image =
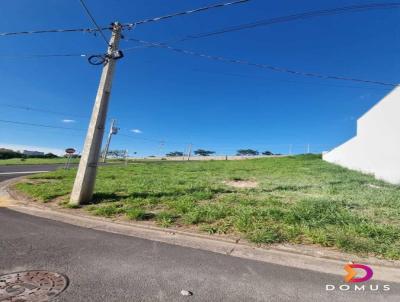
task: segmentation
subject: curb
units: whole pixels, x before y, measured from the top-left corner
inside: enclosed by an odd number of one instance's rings
[[[351,261],[371,265],[374,271],[374,279],[384,281],[400,283],[400,262],[383,260],[372,258],[364,258],[311,246],[293,245],[286,245],[259,247],[230,239],[172,229],[168,229],[128,222],[117,221],[75,213],[71,214],[69,209],[56,209],[33,202],[22,200],[10,192],[10,186],[25,177],[20,177],[9,180],[0,183],[0,207],[5,207],[15,211],[39,217],[58,221],[95,230],[136,237],[154,241],[213,252],[230,256],[270,263],[301,269],[344,276],[345,272],[342,266]]]

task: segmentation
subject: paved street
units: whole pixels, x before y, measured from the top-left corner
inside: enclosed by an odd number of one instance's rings
[[[44,165],[0,165],[0,182],[9,179],[35,173],[42,171],[52,171],[65,166],[62,164],[46,164]]]
[[[53,171],[57,169],[61,169],[64,168],[65,164],[33,164],[31,165],[0,165],[0,182],[9,179],[22,176],[48,171]],[[108,165],[116,165],[120,163],[99,163],[99,166]],[[70,167],[77,167],[77,164],[71,164]]]
[[[6,208],[0,208],[0,274],[30,270],[47,270],[62,273],[69,277],[70,285],[55,301],[63,301],[195,301],[400,301],[399,291],[400,285],[390,283],[392,290],[388,292],[325,292],[325,284],[342,284],[342,277],[249,260],[132,237],[103,232],[79,227],[15,212]],[[193,296],[183,296],[179,293],[183,290],[193,291]],[[371,282],[380,285],[389,283]],[[22,172],[27,167],[21,167]],[[38,169],[45,168],[39,165]]]

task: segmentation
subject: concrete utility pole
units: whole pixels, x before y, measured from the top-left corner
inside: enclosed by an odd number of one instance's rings
[[[70,199],[70,204],[75,205],[83,204],[91,201],[94,189],[98,163],[100,155],[101,147],[104,131],[112,80],[113,75],[118,52],[118,47],[122,29],[121,25],[117,22],[113,23],[112,34],[107,53],[107,60],[105,61],[92,113],[91,119],[87,133],[82,154]]]
[[[160,141],[159,148],[159,152],[160,158],[163,158],[162,150],[165,144],[165,142],[164,141]]]
[[[128,151],[126,148],[124,156],[125,163],[125,166],[129,165],[128,164]]]
[[[111,140],[112,136],[118,133],[118,129],[115,125],[117,120],[113,119],[112,120],[109,133],[107,140],[106,146],[104,150],[103,159],[103,163],[105,163],[106,162],[108,153]]]
[[[189,144],[188,153],[187,161],[188,160],[189,161],[191,156],[192,148],[192,144]]]

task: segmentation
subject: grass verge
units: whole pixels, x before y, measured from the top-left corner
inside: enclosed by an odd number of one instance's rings
[[[108,217],[123,216],[127,219],[152,221],[163,227],[194,227],[203,232],[240,236],[258,244],[267,244],[285,242],[307,244],[316,244],[362,255],[372,255],[388,259],[400,259],[400,188],[375,179],[371,176],[348,170],[322,161],[320,156],[306,155],[278,158],[271,158],[237,161],[171,162],[139,162],[123,166],[110,166],[100,167],[93,202],[83,207],[93,214]],[[16,188],[43,202],[55,200],[67,202],[76,170],[61,170],[53,172],[31,176],[27,182],[17,184]],[[236,187],[229,184],[236,181],[247,181],[258,186],[251,188]]]

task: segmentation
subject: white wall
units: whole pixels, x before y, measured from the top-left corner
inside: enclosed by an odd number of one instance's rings
[[[373,107],[357,121],[357,135],[345,143],[328,152],[323,155],[324,160],[352,169],[367,173],[373,174],[376,178],[381,179],[394,184],[400,184],[400,87],[396,88]]]

